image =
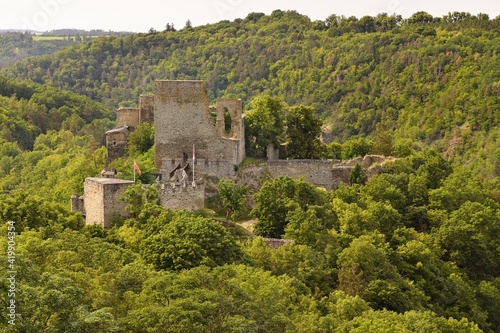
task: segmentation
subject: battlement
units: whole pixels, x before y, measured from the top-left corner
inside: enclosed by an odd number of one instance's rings
[[[183,209],[192,211],[202,209],[204,208],[205,192],[205,183],[198,183],[194,187],[189,181],[184,184],[180,183],[165,183],[160,186],[160,200],[163,207],[174,210],[179,209]]]

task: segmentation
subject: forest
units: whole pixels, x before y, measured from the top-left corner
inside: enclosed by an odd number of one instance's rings
[[[6,275],[8,258],[15,254],[15,326],[5,310],[0,314],[0,327],[7,332],[447,332],[500,332],[500,99],[500,18],[457,12],[438,18],[421,11],[408,18],[384,14],[359,18],[330,15],[325,21],[313,21],[297,12],[276,10],[270,15],[251,13],[246,18],[202,26],[123,36],[102,37],[21,60],[0,70],[0,235],[0,251]],[[69,197],[81,192],[85,177],[98,176],[105,163],[104,132],[114,126],[114,108],[133,105],[140,93],[151,92],[154,79],[205,79],[210,101],[223,97],[240,97],[244,101],[248,153],[258,159],[268,144],[287,145],[287,158],[347,159],[373,153],[398,157],[370,180],[359,167],[354,169],[348,183],[329,191],[313,186],[298,178],[263,179],[260,188],[248,188],[231,180],[221,180],[217,186],[219,194],[207,201],[207,208],[198,212],[170,211],[159,205],[157,187],[147,184],[154,169],[153,127],[141,126],[132,134],[126,156],[113,162],[123,178],[131,179],[134,159],[144,172],[137,185],[129,188],[123,197],[131,218],[115,218],[111,229],[85,225],[82,215],[69,210]],[[2,275],[0,295],[4,310],[11,300],[9,281]],[[276,249],[266,244],[263,236],[293,240]],[[237,224],[250,219],[257,220],[253,235]],[[213,218],[231,220],[233,227],[224,226]],[[252,195],[253,207],[247,205],[246,195]]]

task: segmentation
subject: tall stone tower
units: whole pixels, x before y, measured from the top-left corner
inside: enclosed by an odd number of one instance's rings
[[[234,175],[234,166],[240,163],[245,156],[244,127],[243,123],[242,104],[240,99],[221,99],[216,109],[216,122],[212,122],[209,110],[208,99],[204,82],[192,80],[186,81],[166,81],[155,81],[156,90],[154,107],[155,113],[154,119],[155,131],[155,168],[163,173],[167,173],[179,164],[183,165],[192,161],[193,145],[196,151],[196,169],[205,174],[221,178]],[[231,119],[231,131],[227,135],[224,131],[224,110],[229,112]]]

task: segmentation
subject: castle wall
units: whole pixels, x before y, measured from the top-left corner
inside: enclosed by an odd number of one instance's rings
[[[86,214],[85,210],[84,201],[84,196],[77,194],[75,194],[71,196],[71,210],[73,211],[80,212],[84,215]]]
[[[127,217],[126,206],[128,204],[120,200],[120,197],[130,185],[134,185],[134,182],[126,180],[103,178],[86,178],[84,185],[84,190],[85,196],[84,203],[84,207],[86,214],[86,224],[98,224],[105,228],[110,228],[114,211],[120,213],[122,216]]]
[[[199,210],[204,208],[205,190],[204,184],[197,185],[196,187],[188,186],[184,187],[178,186],[174,188],[167,184],[166,184],[164,188],[160,190],[160,195],[161,205],[166,208],[174,210],[179,209],[183,209],[191,211]]]
[[[241,174],[246,178],[260,179],[265,174],[272,178],[276,178],[282,176],[287,176],[296,179],[303,177],[305,181],[315,185],[323,187],[329,190],[333,188],[342,182],[347,182],[348,180],[351,167],[341,167],[334,172],[332,160],[273,160],[246,167],[241,170]]]
[[[155,96],[151,94],[143,94],[139,96],[139,123],[146,123],[153,124],[154,122],[154,104]]]
[[[241,133],[241,129],[243,124],[242,119],[242,103],[241,99],[231,98],[222,98],[217,101],[216,112],[217,126],[216,124],[217,130],[220,136],[233,137],[240,137],[242,132]],[[225,129],[225,124],[224,115],[226,109],[231,117],[231,130],[229,134],[226,134]]]
[[[204,81],[155,81],[156,95],[154,103],[155,115],[154,119],[155,131],[155,169],[165,172],[169,171],[163,165],[164,160],[180,159],[187,160],[192,158],[193,145],[195,145],[197,159],[206,159],[212,161],[224,161],[228,164],[239,164],[244,156],[244,150],[242,153],[240,140],[234,139],[222,138],[217,134],[217,130],[210,120],[208,101]]]
[[[134,127],[140,124],[140,116],[139,109],[137,108],[119,108],[117,111],[116,128],[127,126]]]
[[[111,130],[106,132],[106,145],[107,153],[106,162],[106,166],[112,161],[117,158],[123,157],[125,153],[125,149],[127,148],[127,143],[129,132],[127,127],[121,127],[123,128]]]
[[[227,161],[223,161],[203,159],[196,158],[196,161],[194,165],[195,173],[195,179],[199,180],[199,175],[214,176],[220,178],[230,178],[236,176],[235,165]],[[187,162],[190,166],[190,175],[189,179],[192,180],[192,165],[193,167],[192,159],[185,160],[181,159],[175,159],[171,160],[163,160],[161,169],[166,171],[167,173],[174,169],[179,163],[183,167]]]
[[[238,175],[243,183],[254,184],[256,180],[262,180],[265,178],[276,178],[280,176],[287,176],[296,179],[303,177],[305,181],[319,187],[323,187],[328,190],[334,189],[342,183],[349,184],[349,177],[352,170],[357,164],[360,164],[369,178],[379,173],[386,162],[394,161],[394,158],[375,155],[368,155],[347,161],[329,160],[278,160],[264,161],[248,165],[241,168]]]

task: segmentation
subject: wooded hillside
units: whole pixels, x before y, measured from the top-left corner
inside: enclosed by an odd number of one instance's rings
[[[407,19],[382,14],[376,17],[348,18],[331,15],[327,20],[314,22],[295,12],[276,11],[269,15],[253,13],[242,19],[194,28],[98,39],[84,44],[73,45],[53,54],[26,59],[0,72],[0,230],[0,256],[15,267],[15,295],[11,297],[12,282],[0,279],[0,301],[4,310],[15,300],[17,317],[13,326],[6,310],[0,312],[0,331],[17,332],[325,332],[500,332],[500,71],[500,18],[456,12],[438,19],[420,11]],[[131,218],[114,217],[111,229],[84,225],[82,214],[69,211],[69,195],[81,191],[84,177],[97,176],[105,164],[104,132],[113,126],[115,106],[135,104],[138,94],[151,91],[154,79],[205,79],[211,101],[221,96],[238,96],[244,99],[250,153],[272,144],[288,143],[289,158],[348,158],[373,152],[399,156],[369,181],[359,165],[349,175],[350,184],[328,191],[292,178],[264,179],[261,189],[250,189],[255,207],[247,207],[248,188],[227,180],[218,183],[219,194],[207,201],[209,207],[199,212],[171,211],[160,206],[158,190],[155,185],[141,186],[154,176],[154,126],[139,126],[131,135],[125,156],[112,162],[124,179],[131,179],[135,161],[143,172],[123,196]],[[254,237],[239,226],[225,227],[214,219],[256,218]],[[271,248],[260,236],[293,239],[278,249]],[[317,137],[322,125],[332,143],[321,143]]]
[[[397,139],[419,148],[430,145],[456,159],[459,164],[487,164],[487,169],[477,167],[487,176],[498,175],[500,171],[500,152],[495,148],[498,138],[500,79],[498,54],[500,50],[500,18],[454,12],[444,17],[434,17],[421,11],[406,19],[382,14],[375,17],[349,18],[332,15],[324,21],[313,21],[295,12],[285,12],[277,10],[270,15],[251,13],[246,18],[177,31],[168,30],[124,37],[101,38],[89,43],[74,45],[54,54],[27,59],[1,72],[4,76],[28,79],[85,95],[110,107],[134,105],[140,93],[151,91],[154,79],[200,79],[206,81],[210,100],[229,95],[241,97],[248,108],[254,96],[264,93],[280,98],[291,105],[303,104],[314,107],[317,114],[324,118],[324,130],[332,135],[325,137],[341,142],[353,136],[371,136],[378,122],[384,122]]]

